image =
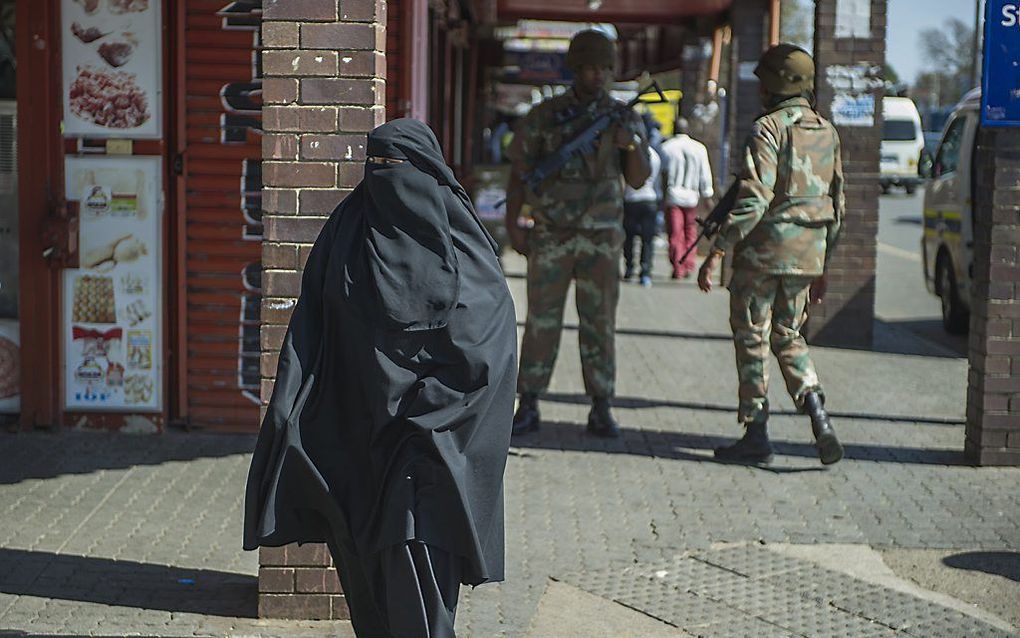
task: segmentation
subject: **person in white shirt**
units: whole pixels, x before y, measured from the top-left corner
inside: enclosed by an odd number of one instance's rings
[[[696,240],[699,230],[696,220],[697,209],[702,200],[710,198],[714,195],[712,174],[706,146],[689,136],[689,123],[684,117],[677,117],[674,136],[662,144],[663,156],[667,162],[664,201],[666,221],[669,238],[669,258],[673,269],[672,278],[676,279],[689,277],[696,267],[696,256],[693,250],[682,264],[678,261]]]
[[[635,238],[639,236],[641,240],[640,267],[640,284],[648,288],[652,283],[651,276],[657,216],[660,205],[659,193],[656,188],[656,180],[660,179],[660,169],[661,161],[656,151],[649,145],[647,149],[651,172],[642,186],[636,189],[626,186],[624,194],[624,220],[625,240],[623,249],[625,271],[624,280],[630,281],[634,275],[634,258]]]

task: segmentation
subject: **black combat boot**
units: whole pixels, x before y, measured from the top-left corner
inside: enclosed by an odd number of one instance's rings
[[[769,440],[767,430],[767,417],[746,424],[744,436],[732,445],[716,448],[714,452],[716,458],[720,460],[738,463],[753,464],[770,464],[773,459],[773,449]]]
[[[540,415],[537,403],[537,394],[531,393],[521,393],[518,407],[513,419],[512,428],[512,435],[518,435],[536,431],[540,428]]]
[[[611,406],[608,398],[602,397],[592,397],[592,407],[588,418],[587,429],[590,434],[605,438],[616,438],[620,436],[620,426],[611,414]]]
[[[828,465],[838,462],[843,456],[844,450],[837,438],[828,415],[824,409],[822,397],[816,392],[809,392],[804,395],[804,411],[809,415],[812,425],[812,431],[815,438],[820,460],[823,464]]]

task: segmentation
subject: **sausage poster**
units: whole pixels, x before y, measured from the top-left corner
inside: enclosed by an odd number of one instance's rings
[[[162,41],[160,27],[160,0],[61,0],[62,21],[64,109],[65,135],[98,138],[158,138],[161,134]]]

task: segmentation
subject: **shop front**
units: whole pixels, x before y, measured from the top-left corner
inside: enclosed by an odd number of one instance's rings
[[[72,426],[157,432],[171,424],[225,431],[254,431],[258,420],[261,244],[261,1],[187,0],[174,3],[156,0],[18,0],[0,4],[10,10],[11,50],[16,51],[17,89],[9,107],[0,102],[0,233],[0,381],[0,413],[19,414],[22,427]],[[4,114],[11,112],[17,143],[6,143]],[[15,171],[16,179],[5,181],[5,168]],[[0,41],[0,83],[5,49]]]

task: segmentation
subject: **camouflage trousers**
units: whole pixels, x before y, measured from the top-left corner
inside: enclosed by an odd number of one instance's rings
[[[768,416],[768,351],[770,346],[777,359],[789,393],[799,409],[803,409],[803,396],[810,391],[822,392],[817,375],[809,354],[808,346],[800,331],[807,318],[810,285],[815,277],[770,275],[741,269],[736,269],[729,284],[730,296],[730,323],[734,338],[739,385],[739,399],[738,420],[744,424]]]
[[[569,286],[573,279],[576,289],[576,306],[579,318],[579,344],[584,383],[587,394],[594,397],[609,397],[613,395],[615,382],[615,335],[616,313],[619,294],[619,268],[623,238],[622,229],[591,230],[555,229],[539,226],[530,232],[527,280],[528,314],[521,348],[518,392],[540,394],[547,389],[559,348],[563,322],[563,313]]]

